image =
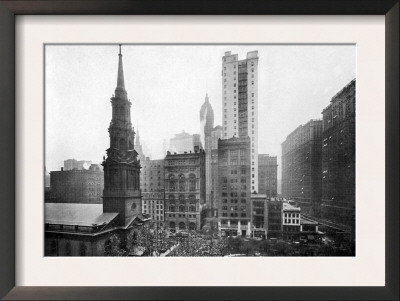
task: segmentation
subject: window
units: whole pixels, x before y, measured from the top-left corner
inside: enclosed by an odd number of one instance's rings
[[[189,177],[189,191],[196,191],[196,176],[194,174],[190,174]]]

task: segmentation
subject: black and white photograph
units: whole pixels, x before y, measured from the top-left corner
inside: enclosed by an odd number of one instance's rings
[[[250,257],[356,256],[356,46],[352,44],[128,44],[45,44],[44,49],[44,141],[44,256],[207,257]]]

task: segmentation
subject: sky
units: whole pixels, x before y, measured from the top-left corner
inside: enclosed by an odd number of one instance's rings
[[[281,174],[281,144],[294,129],[312,119],[322,119],[321,111],[329,104],[332,97],[356,77],[356,47],[352,45],[123,45],[122,49],[125,81],[125,87],[132,104],[131,111],[132,121],[135,131],[139,130],[146,156],[156,159],[164,158],[162,142],[183,131],[193,134],[200,133],[200,110],[207,92],[215,115],[214,125],[222,125],[222,82],[221,78],[222,58],[226,50],[239,55],[239,60],[244,59],[249,51],[258,50],[259,60],[259,113],[259,154],[278,156],[278,179]],[[48,171],[59,170],[65,159],[90,160],[94,163],[100,163],[109,145],[108,129],[111,119],[111,98],[116,87],[119,45],[104,45],[46,45],[45,50],[45,164]]]

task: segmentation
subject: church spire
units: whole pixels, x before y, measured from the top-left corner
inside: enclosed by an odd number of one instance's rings
[[[206,92],[205,102],[209,103],[207,102],[209,102],[208,92]]]
[[[118,74],[117,85],[117,89],[121,89],[125,90],[124,79],[123,68],[122,57],[121,48],[121,44],[119,44],[119,55]]]
[[[140,145],[140,140],[139,129],[137,129],[136,141],[136,145]]]

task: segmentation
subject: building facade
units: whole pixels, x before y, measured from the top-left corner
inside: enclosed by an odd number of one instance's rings
[[[270,156],[267,154],[259,154],[258,157],[258,186],[258,194],[266,194],[267,197],[277,197],[277,168],[278,170],[277,157],[275,156]]]
[[[219,229],[222,234],[229,235],[250,236],[251,232],[251,172],[250,149],[250,138],[234,138],[218,140],[218,171],[219,191],[218,218]]]
[[[268,216],[267,221],[267,237],[270,238],[280,238],[282,235],[282,214],[283,202],[279,200],[275,199],[270,199],[267,203],[267,212]]]
[[[161,225],[164,225],[164,192],[162,189],[161,191],[153,192],[142,192],[142,212],[147,215],[155,222]]]
[[[205,208],[212,210],[211,197],[212,184],[211,165],[211,138],[212,140],[211,134],[213,130],[214,126],[214,113],[211,105],[209,101],[208,94],[206,94],[205,101],[201,107],[200,112],[200,138],[201,144],[205,151],[205,162],[206,174],[205,178],[206,182],[206,201]]]
[[[322,120],[311,120],[304,125],[300,125],[297,129],[287,136],[287,138],[282,144],[282,195],[286,198],[295,200],[302,209],[305,214],[310,214],[315,216],[319,215],[322,191],[321,179],[322,163]]]
[[[330,221],[354,227],[355,201],[355,92],[356,81],[354,79],[333,97],[330,104],[323,110],[322,155],[322,217]]]
[[[61,167],[61,171],[50,171],[50,188],[45,199],[46,202],[67,203],[98,204],[102,204],[102,196],[104,185],[104,174],[99,165],[93,164],[87,170],[83,169],[79,170],[78,169],[66,170]]]
[[[293,205],[283,201],[282,206],[282,230],[283,238],[288,239],[294,239],[298,237],[300,233],[301,225],[300,226],[301,218],[301,209],[298,207],[293,206]]]
[[[250,146],[251,152],[251,184],[250,188],[252,192],[258,190],[258,58],[258,51],[248,52],[245,60],[238,60],[238,55],[228,51],[222,58],[222,91],[223,99],[222,103],[223,121],[223,139],[228,139],[232,137],[250,137],[251,142]]]
[[[88,169],[92,163],[91,161],[83,160],[77,161],[79,160],[73,159],[67,159],[69,160],[64,160],[64,170],[69,170],[78,169],[76,170]]]
[[[168,228],[171,232],[182,230],[200,230],[201,226],[201,213],[202,209],[205,204],[206,191],[205,186],[205,152],[202,150],[192,152],[186,152],[182,154],[172,154],[168,151],[164,161],[165,211],[165,221]]]
[[[142,167],[140,177],[140,186],[142,192],[157,192],[164,191],[164,159],[156,160],[152,160],[147,156],[144,161],[140,162]]]
[[[251,213],[252,237],[266,237],[268,229],[268,200],[266,194],[251,194]]]
[[[211,193],[210,191],[211,197],[211,207],[214,213],[215,217],[219,206],[219,191],[218,168],[218,143],[219,139],[222,139],[223,133],[222,127],[218,125],[212,130],[211,135],[210,143],[211,153]]]
[[[196,150],[194,149],[199,150],[201,147],[200,136],[201,135],[197,134],[192,135],[182,131],[182,133],[176,134],[174,135],[176,136],[170,139],[169,147],[169,151],[172,153],[178,153],[176,154],[193,151]]]

